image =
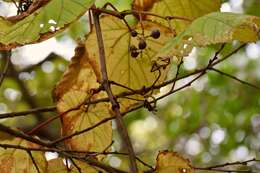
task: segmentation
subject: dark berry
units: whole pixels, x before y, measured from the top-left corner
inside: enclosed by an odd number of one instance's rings
[[[134,37],[135,37],[139,34],[134,30],[131,31],[131,36]]]
[[[153,31],[152,29],[151,36],[152,37],[155,39],[158,39],[160,36],[160,31],[158,29],[154,29]]]
[[[133,45],[132,44],[129,48],[129,50],[130,52],[137,51],[137,47]]]
[[[140,39],[138,46],[140,50],[141,48],[141,50],[146,48],[147,45],[145,41],[143,39],[141,41]]]
[[[139,55],[139,52],[137,51],[132,51],[131,54],[132,57],[135,58]]]

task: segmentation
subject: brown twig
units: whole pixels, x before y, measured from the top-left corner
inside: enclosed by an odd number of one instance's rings
[[[3,51],[2,55],[3,53],[3,60],[4,58],[6,62],[3,70],[0,74],[0,86],[1,86],[4,79],[7,73],[9,66],[11,58],[11,51]]]
[[[20,131],[16,130],[14,130],[1,124],[0,125],[0,131],[4,132],[10,135],[24,139],[37,144],[39,145],[46,146],[50,146],[50,143],[33,137],[26,134]]]
[[[37,173],[41,173],[39,168],[34,158],[33,157],[33,156],[30,150],[27,150],[27,152],[33,163],[33,164],[35,167],[37,171]]]
[[[30,109],[25,111],[15,112],[6,113],[0,114],[0,119],[9,118],[17,117],[21,116],[25,116],[29,114],[36,114],[42,112],[40,113],[48,112],[52,112],[56,111],[56,106],[50,106],[46,107],[38,108]]]
[[[119,130],[118,130],[123,140],[125,146],[126,146],[129,153],[130,165],[131,172],[136,173],[138,172],[137,165],[135,159],[135,154],[126,128],[124,124],[122,116],[120,112],[119,105],[112,92],[108,78],[107,73],[105,55],[105,50],[104,46],[102,33],[100,25],[99,16],[100,13],[93,11],[93,18],[95,27],[99,50],[99,56],[101,68],[102,78],[102,85],[107,93],[110,101],[112,105],[112,108],[116,116],[116,120]]]
[[[212,171],[227,172],[252,172],[249,170],[229,170],[219,169],[217,168],[222,168],[230,166],[241,165],[246,165],[251,162],[260,162],[260,160],[257,160],[256,158],[252,158],[254,159],[251,159],[243,161],[238,161],[229,163],[229,162],[222,164],[215,165],[206,167],[192,167],[195,169],[199,170]]]

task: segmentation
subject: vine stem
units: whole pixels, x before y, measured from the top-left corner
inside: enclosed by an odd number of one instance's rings
[[[100,22],[99,17],[100,13],[96,12],[97,11],[92,10],[93,17],[95,29],[96,29],[96,33],[99,50],[99,56],[101,69],[102,77],[102,85],[104,89],[107,93],[109,99],[112,105],[112,109],[116,117],[116,121],[118,129],[120,135],[123,140],[123,143],[126,147],[128,151],[129,155],[130,165],[130,169],[132,173],[137,173],[138,171],[136,162],[135,158],[136,158],[133,147],[128,134],[126,126],[124,124],[119,105],[117,101],[112,92],[107,73],[105,55],[105,51],[102,33],[101,30]]]

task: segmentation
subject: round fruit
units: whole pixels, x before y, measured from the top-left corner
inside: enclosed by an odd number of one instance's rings
[[[135,58],[139,55],[139,52],[137,51],[132,51],[131,54],[132,57]]]
[[[137,47],[133,45],[132,44],[129,48],[129,50],[130,52],[137,51]]]
[[[140,39],[138,46],[140,50],[141,48],[141,50],[146,48],[147,45],[145,41],[143,39],[141,41]]]
[[[131,31],[131,36],[134,37],[135,37],[139,34],[134,30]]]
[[[152,37],[155,39],[158,39],[160,36],[160,31],[158,29],[154,29],[153,31],[152,29],[151,36]]]

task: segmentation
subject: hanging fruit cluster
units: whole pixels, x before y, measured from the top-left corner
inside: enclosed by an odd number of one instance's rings
[[[139,42],[138,43],[138,48],[134,45],[130,45],[129,47],[129,51],[131,55],[131,57],[135,58],[138,57],[139,53],[147,47],[147,44],[145,39],[148,37],[150,37],[154,39],[158,39],[160,36],[160,31],[157,29],[153,29],[150,34],[151,35],[146,36],[146,37],[142,35],[142,36],[139,37],[137,36],[140,34],[135,30],[131,30],[130,33],[131,37],[138,37],[138,38]]]

